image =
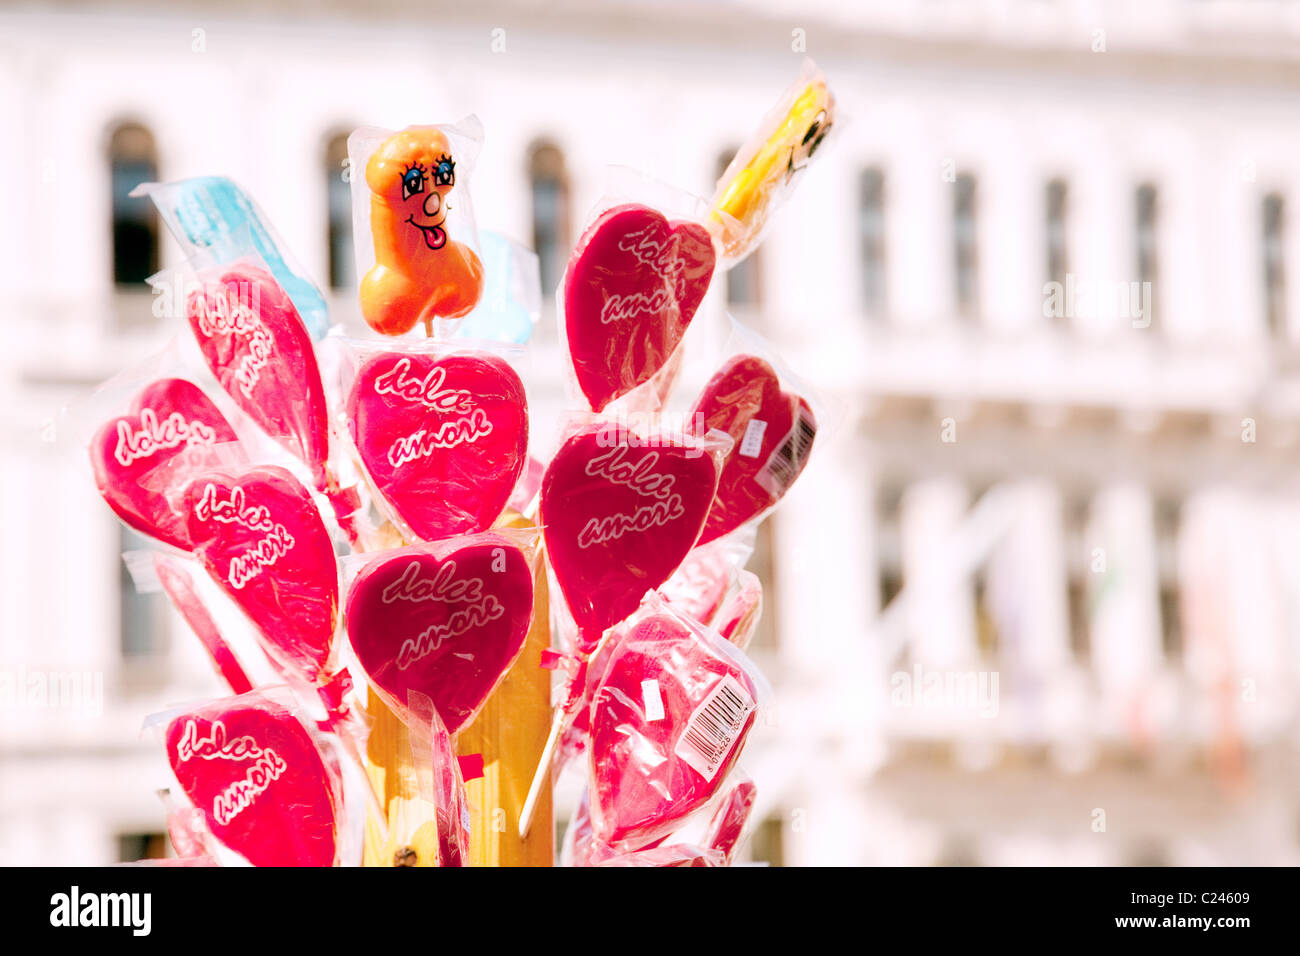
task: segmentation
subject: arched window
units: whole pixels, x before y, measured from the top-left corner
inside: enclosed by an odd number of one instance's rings
[[[116,286],[128,288],[143,286],[147,278],[159,269],[159,246],[157,217],[151,200],[146,197],[132,198],[128,193],[142,182],[158,181],[158,169],[155,141],[149,130],[137,123],[123,123],[114,128],[109,136],[108,155],[110,174],[113,256],[113,275]]]
[[[1270,334],[1278,338],[1284,338],[1287,330],[1287,318],[1285,305],[1286,285],[1285,252],[1285,202],[1283,196],[1277,193],[1270,193],[1262,199],[1262,244],[1263,278],[1266,323]]]
[[[959,315],[966,319],[976,319],[979,309],[977,210],[976,178],[968,173],[961,173],[955,178],[953,208],[954,298]]]
[[[729,306],[747,310],[757,311],[761,306],[762,248],[758,247],[751,252],[749,256],[731,268],[726,274],[727,302]],[[719,157],[717,164],[717,175],[721,177],[739,148],[725,150]]]
[[[352,245],[353,239],[350,179],[348,165],[347,133],[340,133],[328,139],[324,158],[328,220],[328,276],[331,289],[346,289],[355,286],[355,263]]]
[[[882,169],[874,167],[862,170],[859,179],[859,247],[863,301],[868,315],[874,319],[884,314],[886,300],[885,269],[885,230],[884,207],[885,180]]]
[[[533,247],[538,256],[540,277],[544,301],[548,301],[560,283],[568,256],[570,244],[570,190],[562,151],[550,142],[540,141],[529,147],[528,168],[532,214]]]
[[[1135,217],[1134,226],[1135,265],[1144,301],[1148,290],[1152,290],[1149,298],[1152,313],[1157,312],[1158,300],[1154,293],[1159,273],[1158,227],[1159,199],[1156,186],[1150,183],[1143,183],[1136,187],[1134,194]],[[1152,325],[1156,325],[1156,316],[1153,314],[1147,317]]]
[[[1064,180],[1057,178],[1046,183],[1044,198],[1044,245],[1047,280],[1064,285],[1069,266],[1068,259],[1067,225],[1068,209],[1068,186]]]

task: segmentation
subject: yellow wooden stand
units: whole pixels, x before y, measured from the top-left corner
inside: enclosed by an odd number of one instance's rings
[[[549,613],[545,567],[539,558],[536,569],[533,619],[525,645],[516,663],[473,723],[459,734],[456,747],[459,755],[482,754],[484,777],[466,783],[471,814],[469,860],[473,866],[551,866],[554,861],[554,827],[550,785],[547,781],[536,811],[535,822],[526,839],[519,839],[517,823],[534,771],[544,749],[551,722],[550,671],[540,668],[541,652],[549,646]],[[437,838],[428,803],[421,799],[406,728],[383,702],[372,692],[368,709],[373,722],[367,747],[366,770],[388,817],[388,838],[381,840],[381,829],[371,815],[367,819],[363,860],[365,866],[437,866]],[[528,527],[523,518],[509,524]]]

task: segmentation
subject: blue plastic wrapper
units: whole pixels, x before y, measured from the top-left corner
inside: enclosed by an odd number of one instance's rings
[[[484,290],[478,305],[462,320],[452,338],[523,345],[530,339],[540,314],[541,296],[538,260],[535,253],[497,233],[480,231],[481,258],[484,266]]]
[[[202,251],[214,264],[223,265],[235,261],[252,249],[262,258],[276,280],[289,296],[313,338],[319,341],[329,328],[326,302],[319,289],[283,249],[283,243],[255,202],[233,180],[218,176],[203,176],[164,184],[146,183],[133,190],[131,195],[149,195],[172,234],[185,250],[187,258]]]

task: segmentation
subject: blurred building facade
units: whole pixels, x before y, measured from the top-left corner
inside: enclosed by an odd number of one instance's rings
[[[765,629],[755,654],[775,687],[776,708],[745,760],[762,800],[750,855],[773,863],[1300,863],[1296,693],[1300,677],[1300,501],[1289,466],[1300,450],[1300,282],[1296,282],[1300,136],[1300,15],[1293,4],[1020,2],[839,4],[488,4],[432,22],[420,4],[328,5],[310,22],[292,5],[145,4],[89,13],[74,4],[0,12],[0,119],[18,138],[0,157],[8,229],[0,230],[0,288],[9,347],[0,351],[4,493],[14,534],[0,561],[0,672],[35,687],[53,674],[90,674],[77,700],[17,695],[0,712],[0,862],[108,862],[149,854],[160,844],[161,749],[137,735],[144,714],[218,690],[193,640],[155,598],[136,595],[117,555],[134,547],[45,426],[54,409],[157,348],[175,331],[153,318],[143,278],[177,256],[147,208],[125,195],[138,181],[224,172],[251,191],[308,271],[334,290],[340,321],[355,321],[344,137],[354,127],[481,116],[488,136],[472,178],[478,223],[535,246],[550,290],[613,162],[702,194],[808,54],[829,74],[845,115],[836,138],[752,259],[716,283],[687,344],[693,356],[719,347],[726,311],[759,330],[829,402],[813,463],[762,530],[753,562],[766,581]],[[537,333],[531,383],[534,423],[555,422],[564,403],[552,315]]]

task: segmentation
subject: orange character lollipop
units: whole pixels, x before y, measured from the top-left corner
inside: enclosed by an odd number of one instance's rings
[[[360,290],[362,312],[370,326],[386,335],[401,335],[422,321],[430,335],[434,317],[461,317],[473,309],[482,293],[483,271],[479,258],[468,245],[451,240],[446,231],[448,196],[455,184],[455,165],[445,133],[434,127],[411,127],[386,139],[371,156],[366,166],[366,181],[371,193],[371,222],[376,262],[363,279]]]

